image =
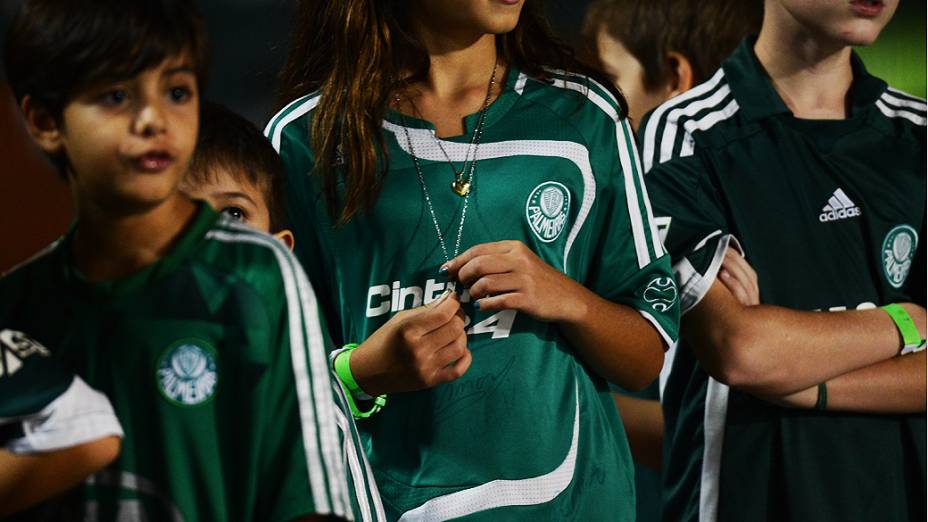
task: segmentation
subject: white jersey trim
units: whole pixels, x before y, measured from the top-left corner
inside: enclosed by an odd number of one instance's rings
[[[361,521],[366,522],[375,521],[379,522],[387,520],[382,505],[379,501],[379,492],[375,483],[371,478],[371,471],[367,460],[358,453],[356,443],[356,433],[353,421],[348,419],[344,412],[349,410],[342,386],[336,382],[334,377],[332,384],[333,393],[337,394],[342,404],[342,408],[335,411],[336,421],[343,437],[343,450],[350,469],[355,491],[361,513]],[[375,501],[375,508],[376,518],[372,517],[371,508],[368,496],[368,490]]]
[[[886,96],[885,93],[876,103],[877,108],[886,116],[890,118],[902,118],[920,126],[926,126],[927,121],[925,116],[920,116],[907,110],[894,108],[887,104],[885,100]]]
[[[45,406],[42,410],[34,414],[17,418],[0,419],[0,425],[18,422],[22,424],[23,436],[7,442],[5,449],[12,453],[21,454],[58,450],[83,444],[109,436],[123,437],[123,431],[110,403],[105,395],[90,387],[79,377],[75,376],[67,390]]]
[[[280,154],[280,149],[283,130],[292,122],[308,113],[317,106],[321,98],[321,95],[315,95],[309,98],[305,97],[293,101],[272,117],[264,131],[265,136],[269,138],[275,150]],[[280,119],[281,114],[287,114]]]
[[[708,377],[704,410],[704,442],[700,486],[699,522],[716,522],[718,515],[720,465],[724,439],[724,435],[727,413],[729,387],[712,378]]]
[[[478,486],[453,493],[432,498],[418,507],[406,512],[399,518],[399,522],[411,522],[442,521],[465,516],[486,510],[508,506],[523,506],[543,504],[552,500],[564,491],[573,479],[576,461],[579,437],[579,384],[575,380],[575,413],[570,447],[563,461],[553,470],[546,474],[530,478],[515,480],[498,479]]]
[[[659,375],[659,399],[663,401],[664,392],[672,370],[674,361],[677,353],[679,343],[674,343],[665,354],[664,362]]]
[[[654,316],[647,312],[639,309],[638,312],[649,322],[653,325],[660,335],[664,341],[666,347],[669,349],[675,344],[675,342],[672,337],[668,334],[662,326],[657,320]]]
[[[719,106],[730,93],[730,87],[726,84],[722,86],[708,98],[696,101],[681,107],[675,108],[669,113],[661,140],[659,163],[663,163],[668,161],[673,158],[673,152],[680,119],[684,117],[691,117],[701,111]],[[737,102],[734,107],[737,109]]]
[[[582,93],[616,123],[616,144],[623,173],[626,201],[638,261],[639,269],[645,267],[652,261],[648,248],[648,243],[645,232],[646,226],[651,234],[652,247],[655,253],[655,259],[661,256],[663,251],[653,223],[653,217],[642,176],[634,139],[625,140],[632,135],[626,119],[622,118],[613,104],[618,104],[613,97],[611,103],[589,87],[560,78],[553,81],[553,86]],[[639,193],[634,182],[637,174],[645,208],[643,213],[639,202]],[[626,143],[630,143],[634,151],[631,155]],[[591,83],[600,87],[598,83],[590,79]],[[560,74],[567,74],[560,71],[554,71]],[[646,216],[647,222],[642,218]]]
[[[704,274],[697,271],[685,256],[673,266],[673,271],[680,288],[680,295],[681,315],[685,314],[699,303],[711,287],[723,262],[726,250],[731,245],[740,251],[741,247],[736,238],[731,234],[721,236],[716,248],[712,259]],[[708,240],[722,233],[718,230],[711,233],[698,244],[693,250],[698,250],[704,246]]]
[[[226,242],[248,243],[268,247],[275,255],[284,284],[288,315],[290,352],[301,421],[301,430],[313,500],[320,514],[332,513],[346,518],[350,513],[350,504],[347,498],[346,476],[337,439],[334,402],[329,385],[331,379],[326,358],[326,351],[318,315],[315,295],[304,273],[290,252],[277,241],[246,226],[223,220],[220,224],[232,230],[213,229],[206,234],[206,238]],[[326,488],[326,475],[331,483],[331,491]],[[329,505],[329,494],[335,505]]]
[[[665,112],[692,99],[712,91],[721,83],[724,78],[724,71],[720,68],[709,80],[669,100],[655,109],[644,130],[644,146],[642,151],[644,172],[649,172],[654,165],[656,141],[656,133]]]
[[[692,136],[694,132],[708,130],[720,122],[730,118],[740,109],[736,99],[732,99],[724,108],[710,113],[697,120],[689,120],[684,123],[685,137],[681,147],[680,156],[685,157],[693,155],[695,147],[695,141]]]
[[[476,160],[493,159],[518,155],[552,157],[560,157],[571,161],[576,165],[582,176],[584,189],[577,218],[568,235],[565,246],[563,260],[565,273],[568,273],[568,260],[571,248],[590,213],[596,196],[596,183],[590,163],[588,149],[583,145],[569,141],[543,140],[514,140],[510,141],[482,143],[476,154]],[[445,156],[438,144],[439,140],[450,161],[463,161],[468,154],[469,144],[442,140],[435,137],[431,130],[408,127],[408,132],[418,158],[434,161],[446,162]],[[405,139],[399,139],[405,128],[385,120],[383,124],[387,130],[396,134],[397,142],[404,152],[411,155],[408,144]]]

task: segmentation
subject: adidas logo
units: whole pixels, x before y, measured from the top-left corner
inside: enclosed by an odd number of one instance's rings
[[[51,356],[49,350],[30,337],[21,332],[9,329],[5,329],[0,332],[0,378],[13,375],[22,367],[26,358],[36,354],[45,357]]]
[[[819,220],[823,223],[856,217],[861,214],[860,208],[854,204],[842,189],[838,187],[829,199],[826,205],[823,207],[822,212],[819,216]]]

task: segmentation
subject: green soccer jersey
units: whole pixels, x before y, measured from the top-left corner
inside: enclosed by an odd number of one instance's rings
[[[851,57],[854,75],[848,119],[820,121],[795,119],[775,90],[753,52],[753,40],[748,39],[710,80],[656,108],[641,125],[642,157],[655,212],[666,228],[666,243],[680,287],[682,313],[695,306],[713,284],[727,245],[739,245],[758,274],[761,302],[801,310],[835,311],[872,308],[894,302],[925,303],[925,281],[926,157],[926,102],[894,90],[867,72],[856,54]],[[707,375],[685,342],[680,342],[662,395],[666,420],[664,518],[668,521],[904,521],[925,519],[926,433],[925,415],[875,415],[780,408],[722,384]]]
[[[34,338],[110,399],[125,431],[120,458],[88,481],[83,492],[84,520],[289,520],[314,513],[328,513],[354,520],[381,520],[382,509],[355,431],[326,360],[326,334],[318,318],[315,294],[294,257],[276,240],[218,215],[202,202],[196,215],[167,255],[154,264],[126,278],[106,283],[91,283],[76,272],[70,261],[71,232],[44,255],[0,280],[0,323]]]
[[[389,518],[404,520],[442,520],[466,516],[468,520],[634,520],[633,468],[623,430],[605,382],[579,360],[556,326],[511,310],[494,313],[476,311],[465,290],[461,299],[468,318],[468,346],[474,358],[469,371],[457,381],[419,392],[394,394],[381,412],[359,424]],[[461,239],[461,251],[478,244],[503,240],[521,240],[546,262],[607,299],[636,308],[671,344],[677,334],[678,306],[669,263],[655,232],[628,121],[619,118],[617,102],[604,88],[573,75],[556,75],[553,83],[541,82],[511,68],[501,94],[488,108]],[[458,169],[466,156],[479,114],[467,116],[463,136],[436,141],[431,124],[389,111],[383,125],[390,166],[375,208],[336,228],[328,218],[317,176],[308,176],[315,162],[308,132],[318,94],[295,100],[271,120],[265,132],[281,155],[288,171],[290,224],[296,235],[297,252],[318,291],[334,336],[341,342],[362,342],[396,312],[430,302],[453,285],[437,273],[445,260],[435,227],[441,228],[452,257],[464,201],[451,190],[452,173],[445,152]],[[434,224],[410,152],[416,153],[436,217]]]
[[[29,453],[44,452],[67,448],[112,435],[122,436],[122,431],[111,405],[105,396],[87,385],[81,378],[74,375],[57,355],[37,341],[20,331],[8,328],[0,328],[0,448],[16,453]]]

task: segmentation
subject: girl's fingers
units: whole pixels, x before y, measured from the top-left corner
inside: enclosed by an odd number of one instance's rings
[[[510,272],[513,268],[510,260],[507,256],[499,254],[487,254],[478,256],[472,258],[458,269],[456,276],[457,281],[466,287],[470,287],[473,283],[482,277],[491,274],[499,274]]]

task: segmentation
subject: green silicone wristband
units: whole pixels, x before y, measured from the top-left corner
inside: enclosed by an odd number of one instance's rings
[[[344,346],[344,350],[337,356],[334,362],[334,367],[336,374],[351,395],[356,395],[363,392],[353,376],[350,367],[350,357],[353,350],[357,348],[358,344],[352,343]]]
[[[352,374],[350,368],[350,360],[351,352],[359,346],[355,343],[345,345],[344,350],[336,356],[334,363],[335,372],[341,385],[345,392],[347,402],[354,418],[359,419],[367,418],[381,410],[386,404],[386,395],[382,395],[372,398],[364,392],[357,383]],[[374,402],[369,410],[363,411],[358,408],[355,398],[363,400],[371,400]]]
[[[816,403],[814,407],[817,410],[825,410],[827,407],[827,389],[826,384],[823,382],[818,385],[818,394]]]
[[[903,340],[903,352],[907,353],[920,346],[924,341],[921,337],[911,317],[908,313],[901,305],[894,303],[881,307],[893,320]]]

